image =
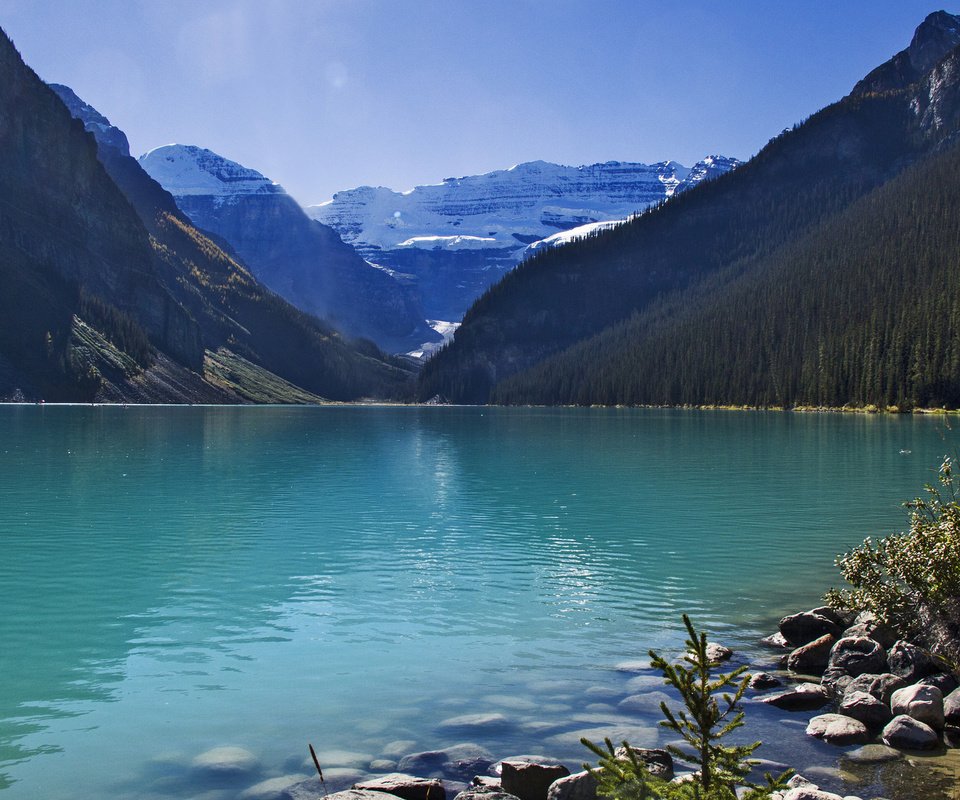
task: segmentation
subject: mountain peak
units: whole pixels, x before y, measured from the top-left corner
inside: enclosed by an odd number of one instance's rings
[[[216,196],[225,198],[255,194],[285,194],[283,188],[270,180],[257,171],[243,166],[207,149],[191,145],[169,144],[150,150],[138,159],[143,168],[168,191],[176,197],[192,195]]]
[[[918,81],[952,50],[960,44],[960,17],[942,10],[930,13],[917,28],[908,47],[872,71],[854,87],[852,94],[863,94],[903,89]]]
[[[115,149],[125,156],[129,156],[129,146],[127,138],[123,131],[112,125],[108,119],[94,108],[85,102],[69,87],[65,85],[51,83],[47,85],[57,94],[73,116],[83,122],[85,129],[93,135],[100,146]]]

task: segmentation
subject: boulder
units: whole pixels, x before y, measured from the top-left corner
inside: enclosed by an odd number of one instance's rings
[[[781,619],[778,626],[781,634],[791,646],[798,647],[809,643],[828,634],[838,638],[842,635],[843,627],[834,620],[815,609],[788,616]]]
[[[821,790],[815,786],[802,786],[788,790],[783,796],[783,800],[845,800],[842,796],[829,792]]]
[[[476,775],[471,781],[471,789],[480,789],[496,791],[502,791],[502,788],[499,777],[495,777],[486,775]]]
[[[447,747],[442,750],[414,753],[403,757],[399,762],[397,768],[398,772],[425,777],[444,777],[456,780],[468,781],[475,775],[487,772],[494,762],[494,757],[487,749],[475,744],[464,743]]]
[[[597,800],[597,780],[590,771],[582,771],[555,780],[549,787],[547,794],[547,800]]]
[[[944,699],[944,706],[945,722],[951,725],[960,726],[960,687],[949,693]]]
[[[835,636],[829,633],[798,647],[790,653],[787,659],[787,665],[790,670],[803,673],[816,672],[822,672],[827,665],[832,648],[836,640]]]
[[[907,684],[914,683],[926,676],[938,671],[932,659],[928,653],[914,644],[901,640],[895,643],[888,651],[887,656],[889,672],[904,679]]]
[[[641,760],[651,775],[668,781],[673,779],[675,775],[675,768],[673,758],[668,750],[659,748],[646,748],[630,747],[633,754]],[[615,749],[615,756],[620,759],[626,759],[628,755],[627,748],[622,746]]]
[[[945,720],[944,703],[942,693],[935,687],[922,684],[915,684],[896,690],[891,697],[891,710],[894,715],[907,715],[928,725],[935,730],[942,730]]]
[[[886,653],[882,646],[874,639],[866,637],[845,637],[836,641],[830,652],[827,666],[828,670],[839,669],[853,677],[866,673],[874,674],[883,673],[887,667]]]
[[[570,774],[569,770],[563,765],[552,765],[527,762],[505,760],[501,764],[501,784],[504,791],[517,797],[521,800],[546,800],[548,790],[553,782]]]
[[[777,678],[765,672],[758,672],[751,675],[749,682],[749,686],[756,690],[764,690],[777,687],[781,685],[781,681]]]
[[[889,704],[893,692],[906,685],[905,679],[890,673],[881,674],[864,674],[856,677],[847,685],[843,695],[858,691],[867,692],[885,704]]]
[[[553,766],[560,765],[561,761],[552,757],[534,754],[516,755],[505,758],[495,763],[492,767],[490,772],[498,776],[502,774],[502,767],[503,763],[508,761],[516,763],[518,762],[529,763]]]
[[[952,674],[944,672],[939,672],[925,677],[918,682],[920,683],[937,687],[945,697],[960,686],[956,678]]]
[[[729,660],[732,656],[733,652],[730,648],[718,643],[708,643],[706,649],[706,654],[711,663],[718,663]]]
[[[845,755],[845,759],[851,762],[859,764],[877,764],[902,759],[903,755],[900,751],[883,744],[867,744],[862,747],[850,752]]]
[[[383,792],[408,800],[446,800],[446,791],[441,781],[435,779],[421,778],[406,774],[397,772],[355,783],[352,789]]]
[[[495,789],[480,787],[470,787],[460,792],[456,795],[454,800],[517,800],[516,796]]]
[[[760,643],[769,647],[777,649],[792,649],[791,645],[779,631],[771,635],[760,639]]]
[[[812,718],[806,729],[807,734],[836,745],[863,744],[871,738],[865,725],[858,720],[841,714],[823,714]]]
[[[801,683],[793,688],[761,698],[762,702],[790,711],[809,711],[816,710],[827,704],[832,698],[832,693],[826,688],[816,683]]]
[[[891,647],[899,637],[891,625],[880,620],[874,613],[866,611],[857,615],[853,622],[844,632],[843,637],[868,637],[873,639],[885,648]]]
[[[307,780],[309,776],[302,774],[292,774],[284,776],[271,778],[260,782],[246,789],[238,795],[238,800],[278,800],[286,796],[286,791],[292,787]]]
[[[196,769],[205,772],[222,775],[240,775],[256,772],[260,767],[260,760],[250,751],[240,747],[230,746],[224,746],[211,749],[195,757],[192,762],[192,766]]]
[[[897,715],[883,728],[882,739],[885,744],[895,748],[910,750],[919,750],[932,749],[938,746],[939,738],[936,732],[927,725],[907,715]]]
[[[820,683],[830,689],[835,695],[842,696],[854,678],[841,668],[828,666],[824,671]]]
[[[839,706],[840,713],[860,721],[869,728],[882,728],[893,716],[888,706],[867,692],[855,691],[845,693]]]

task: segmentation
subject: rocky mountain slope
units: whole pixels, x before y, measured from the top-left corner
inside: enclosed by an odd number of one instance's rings
[[[150,151],[138,160],[145,171],[173,195],[178,207],[196,226],[225,240],[263,283],[302,309],[320,316],[350,335],[369,338],[388,350],[401,351],[438,336],[426,325],[415,294],[402,279],[363,260],[332,228],[309,219],[296,202],[278,185],[256,172],[203,148],[181,145],[167,145]]]
[[[420,186],[406,192],[366,186],[338,192],[330,202],[305,209],[312,218],[329,225],[369,261],[415,276],[425,313],[430,319],[459,320],[472,301],[525,257],[528,246],[559,232],[603,221],[619,220],[733,169],[739,161],[712,155],[688,169],[673,160],[652,165],[614,161],[571,168],[538,160],[487,174],[445,179],[441,184]]]
[[[75,401],[114,400],[166,402],[347,399],[369,395],[394,396],[403,391],[410,374],[371,347],[359,352],[328,327],[296,310],[259,284],[247,270],[179,214],[172,199],[125,154],[125,140],[116,137],[104,120],[91,120],[91,129],[103,137],[103,147],[73,117],[60,98],[24,64],[9,38],[0,33],[0,214],[0,397]]]
[[[953,291],[960,254],[953,232],[956,212],[949,185],[933,176],[954,174],[951,156],[960,126],[960,53],[955,49],[960,18],[942,12],[930,15],[918,29],[910,47],[870,74],[846,97],[772,140],[754,159],[718,180],[706,183],[623,225],[564,247],[538,253],[488,291],[467,313],[453,343],[427,365],[421,377],[421,396],[471,402],[731,404],[960,403],[960,344],[954,318],[959,300]],[[886,185],[900,186],[908,198],[924,180],[937,191],[923,201],[896,203]],[[904,241],[914,242],[916,249],[903,251]]]

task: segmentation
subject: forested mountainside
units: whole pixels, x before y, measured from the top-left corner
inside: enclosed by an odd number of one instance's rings
[[[7,35],[0,33],[0,190],[0,397],[73,401],[103,400],[216,402],[351,399],[366,396],[398,396],[406,390],[410,373],[398,362],[387,362],[373,345],[354,346],[329,326],[293,308],[256,281],[246,268],[188,222],[176,208],[171,197],[116,148],[99,148],[93,138],[72,116],[59,97],[25,65]]]
[[[957,46],[957,17],[931,14],[918,29],[911,46],[893,60],[929,66],[919,79],[902,87],[902,68],[888,87],[875,80],[771,141],[755,158],[735,171],[669,201],[629,223],[584,241],[534,256],[490,290],[470,309],[452,344],[425,366],[419,395],[461,402],[736,403],[790,405],[811,402],[929,403],[946,395],[919,378],[908,385],[886,370],[894,357],[887,345],[899,335],[913,335],[912,322],[890,327],[888,310],[907,298],[888,295],[894,289],[853,282],[847,302],[811,317],[810,305],[770,290],[750,294],[756,319],[777,319],[777,327],[753,330],[747,315],[726,310],[738,288],[753,285],[779,289],[786,278],[772,278],[778,268],[800,272],[805,247],[839,229],[846,244],[832,271],[823,261],[810,279],[827,285],[806,288],[810,297],[848,279],[836,270],[868,272],[877,252],[893,252],[900,231],[879,227],[870,236],[843,230],[844,213],[862,221],[870,216],[871,203],[890,203],[879,189],[913,165],[922,171],[925,159],[943,157],[957,130],[960,93]],[[810,380],[787,376],[780,355],[804,353],[793,369],[809,374],[822,331],[824,360],[831,347],[863,347],[865,378],[845,374],[853,355],[826,369],[814,397],[796,390]],[[908,343],[917,360],[933,364],[936,344],[923,338]],[[894,214],[907,215],[914,225],[936,224],[923,218],[929,209],[907,204]],[[833,339],[825,333],[861,318],[875,323]],[[696,363],[717,373],[736,372],[738,380],[713,381]],[[804,331],[813,325],[817,334],[782,342],[787,330]],[[642,362],[624,363],[642,350],[645,373],[624,377]],[[690,337],[698,335],[703,358],[687,355]],[[935,293],[912,292],[908,302],[929,302]],[[914,322],[943,308],[923,306]],[[948,200],[929,200],[948,215]],[[699,314],[700,327],[681,324]],[[548,381],[544,391],[535,390],[537,380]],[[913,272],[918,278],[943,267]],[[944,374],[941,382],[948,386],[955,378]],[[737,324],[723,328],[721,316]],[[899,263],[906,276],[914,268]],[[737,352],[738,362],[723,361]],[[798,273],[796,290],[805,285]]]

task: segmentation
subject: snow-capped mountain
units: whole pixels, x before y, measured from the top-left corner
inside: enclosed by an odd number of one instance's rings
[[[427,317],[457,321],[476,297],[522,259],[528,247],[561,231],[622,219],[707,179],[726,173],[740,163],[735,159],[713,155],[688,168],[674,161],[650,164],[613,161],[577,167],[534,161],[486,174],[446,179],[441,184],[419,186],[406,192],[367,186],[336,193],[331,201],[305,209],[309,216],[334,228],[368,260],[416,276]]]
[[[439,341],[441,337],[427,325],[409,282],[387,270],[364,261],[332,228],[310,219],[282,187],[261,174],[204,148],[177,144],[155,148],[139,158],[141,167],[173,196],[180,210],[197,226],[222,238],[234,249],[262,282],[298,307],[325,318],[349,334],[369,338],[392,352],[407,350],[429,341]]]

